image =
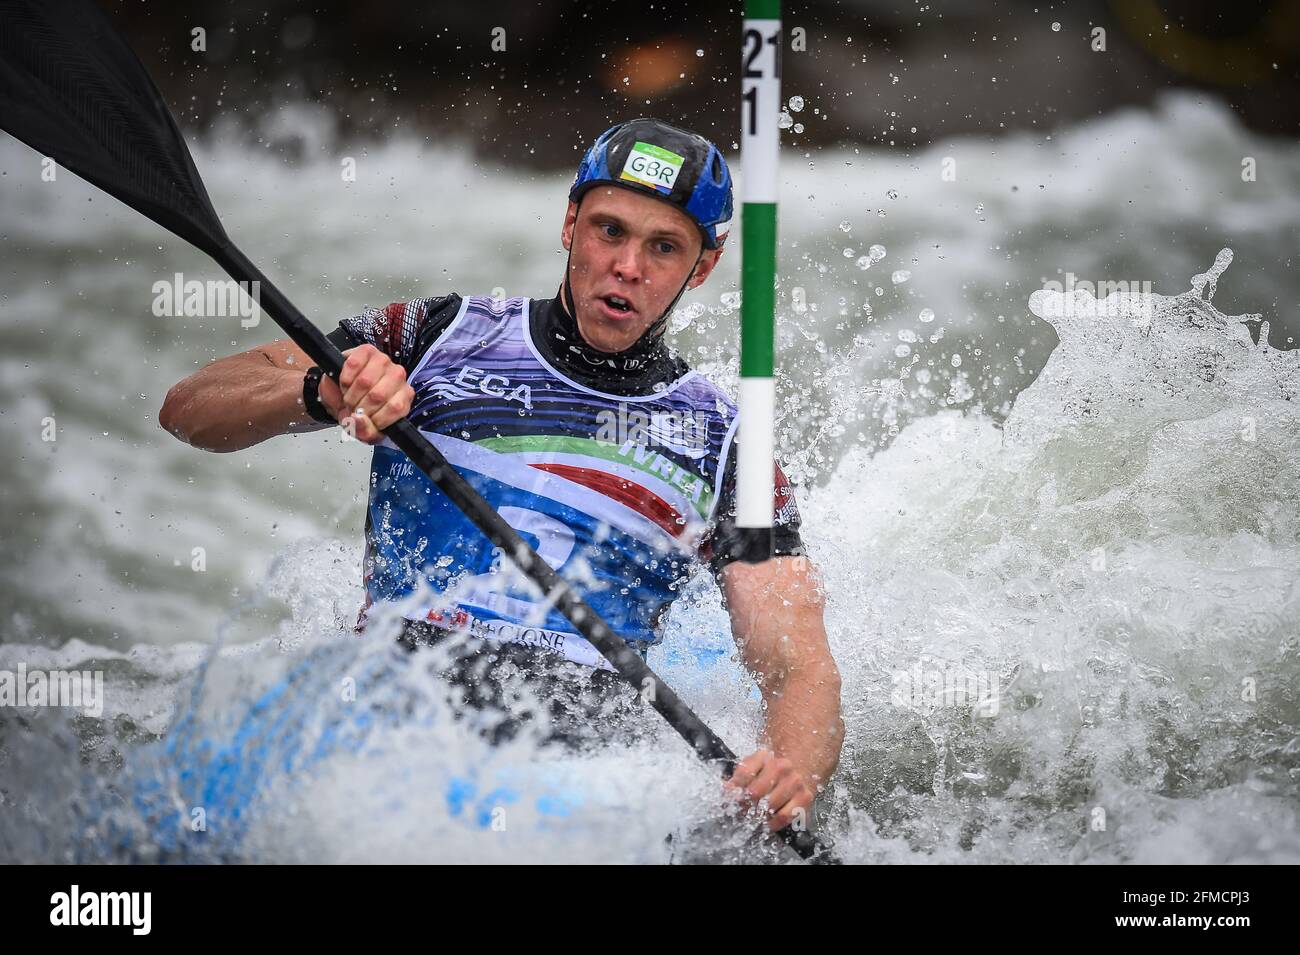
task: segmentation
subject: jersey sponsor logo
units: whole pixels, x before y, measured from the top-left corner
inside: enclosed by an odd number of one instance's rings
[[[619,455],[628,459],[636,465],[659,477],[674,487],[680,490],[695,503],[699,502],[706,488],[703,479],[690,471],[644,445],[628,440],[619,449]]]
[[[774,482],[774,522],[781,525],[795,524],[801,520],[792,486],[781,468],[777,465],[775,469]]]
[[[480,394],[522,404],[528,410],[532,410],[531,387],[526,384],[513,385],[508,377],[470,366],[464,366],[457,371],[453,369],[446,375],[438,375],[430,378],[426,384],[438,397],[451,401],[475,399]],[[447,377],[456,371],[454,378]]]
[[[586,639],[577,634],[501,619],[479,617],[463,608],[428,610],[425,620],[485,640],[526,645],[584,665],[610,670],[614,669]]]
[[[636,496],[648,493],[642,482],[620,469],[605,468],[601,462],[610,462],[656,478],[661,482],[668,480],[679,489],[690,486],[689,499],[680,502],[682,507],[692,505],[701,518],[707,518],[713,507],[713,488],[709,479],[690,468],[668,469],[672,463],[649,449],[644,441],[635,441],[628,437],[617,444],[618,428],[612,424],[608,431],[590,439],[569,435],[525,435],[484,438],[474,442],[476,446],[502,454],[521,454],[530,466],[562,475],[581,484],[588,484],[588,473],[601,472],[598,482],[603,495],[627,504],[628,494]],[[677,536],[683,528],[679,513],[673,511],[671,535]],[[665,500],[663,493],[655,492],[656,499]],[[641,507],[633,507],[650,517]],[[699,481],[699,492],[692,484]]]

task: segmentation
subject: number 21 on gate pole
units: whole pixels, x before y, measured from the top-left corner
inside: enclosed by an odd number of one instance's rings
[[[737,525],[755,537],[765,532],[770,555],[774,483],[774,326],[780,96],[780,77],[782,34],[779,0],[745,0],[742,51],[741,155],[743,163],[741,229],[741,361],[739,445],[737,501]]]

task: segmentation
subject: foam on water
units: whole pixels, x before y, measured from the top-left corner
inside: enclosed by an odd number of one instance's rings
[[[362,639],[350,631],[324,630],[307,620],[287,628],[302,637],[290,647],[282,641],[215,649],[197,659],[197,673],[179,686],[153,687],[148,706],[174,699],[175,711],[158,727],[137,727],[127,713],[106,714],[102,722],[51,710],[26,712],[0,735],[10,785],[0,806],[0,850],[8,860],[171,862],[230,861],[304,862],[419,861],[665,861],[684,852],[745,852],[748,858],[779,858],[773,847],[752,846],[744,828],[725,824],[704,843],[694,830],[728,816],[716,778],[647,710],[631,747],[572,756],[540,747],[544,720],[510,742],[490,747],[475,730],[495,719],[490,714],[455,720],[446,685],[423,664],[438,658],[432,650],[412,658],[392,642],[395,621],[378,620]],[[114,682],[159,683],[158,661],[134,661],[132,668],[111,673]],[[82,669],[108,665],[103,657],[70,649],[58,658],[37,661]],[[26,658],[27,647],[6,647],[0,663]]]
[[[1019,396],[1003,430],[986,419],[946,412],[908,426],[890,448],[876,455],[852,454],[839,466],[828,494],[814,496],[804,510],[813,526],[851,525],[854,533],[819,537],[816,556],[830,575],[830,632],[844,676],[849,735],[839,783],[842,799],[862,810],[846,839],[869,859],[900,861],[919,848],[944,861],[1294,862],[1300,859],[1297,807],[1300,655],[1300,519],[1295,504],[1300,478],[1300,360],[1253,342],[1245,323],[1259,316],[1224,316],[1202,295],[1212,286],[1212,271],[1178,296],[1036,293],[1030,307],[1057,329],[1061,342],[1036,382]],[[988,674],[997,689],[993,716],[972,704],[908,692],[917,669],[925,674]],[[1220,274],[1232,257],[1226,249],[1215,266]]]

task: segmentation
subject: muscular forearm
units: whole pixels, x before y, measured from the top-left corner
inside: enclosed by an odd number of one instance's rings
[[[824,624],[824,596],[814,566],[804,557],[779,557],[757,565],[729,564],[723,582],[735,636],[747,668],[755,675],[765,702],[764,744],[779,757],[789,760],[812,785],[824,785],[838,764],[844,731],[840,710],[840,675],[829,649]]]
[[[310,418],[301,401],[305,368],[279,368],[264,356],[245,354],[216,361],[173,387],[169,392],[159,417],[161,425],[182,440],[205,450],[227,452],[246,448],[279,434],[315,430],[326,427]]]
[[[843,741],[844,727],[840,710],[839,677],[832,664],[829,672],[817,672],[811,667],[793,673],[778,686],[764,688],[764,697],[767,704],[764,741],[777,755],[786,757],[816,785],[824,785],[837,767]]]
[[[170,389],[159,415],[161,425],[182,440],[208,451],[236,451],[283,433],[313,431],[331,426],[311,418],[303,402],[304,377],[312,362],[292,340],[283,339],[249,351],[215,361]],[[406,380],[405,368],[373,345],[367,343],[348,349],[337,382],[327,376],[319,382],[319,402],[330,415],[346,425],[355,439],[374,445],[384,440],[383,430],[408,414],[415,393]]]

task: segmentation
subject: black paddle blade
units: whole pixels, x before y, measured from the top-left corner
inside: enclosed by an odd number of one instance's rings
[[[0,0],[0,128],[210,254],[228,242],[177,125],[141,62],[92,0]]]

